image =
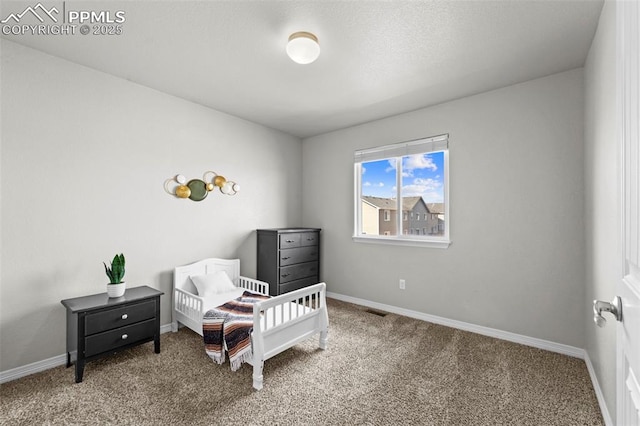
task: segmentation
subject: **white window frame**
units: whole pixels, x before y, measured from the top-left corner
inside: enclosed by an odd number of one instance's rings
[[[354,160],[354,228],[352,238],[354,242],[365,243],[414,246],[447,249],[451,243],[450,238],[450,212],[451,208],[449,194],[449,159],[448,134],[414,140],[396,144],[355,151]],[[370,235],[361,233],[362,225],[362,163],[371,161],[396,158],[397,164],[396,170],[397,194],[397,211],[402,213],[402,157],[410,155],[440,151],[444,152],[444,169],[443,173],[444,191],[444,203],[445,207],[444,220],[445,227],[443,236],[435,236],[431,235],[423,236],[407,233],[407,229],[402,229],[403,214],[396,214],[396,222],[397,235]]]

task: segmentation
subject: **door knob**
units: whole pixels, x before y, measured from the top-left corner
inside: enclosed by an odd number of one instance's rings
[[[606,319],[602,316],[602,312],[607,312],[611,313],[615,317],[617,321],[622,321],[622,306],[620,297],[616,296],[611,303],[598,300],[593,300],[593,305],[594,321],[596,325],[600,327],[604,327],[606,323]]]

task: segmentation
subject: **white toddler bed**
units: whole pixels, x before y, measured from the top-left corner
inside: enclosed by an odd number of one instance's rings
[[[252,358],[248,363],[253,366],[253,387],[259,391],[263,385],[263,377],[262,373],[264,361],[297,344],[319,333],[319,348],[327,349],[328,315],[326,304],[326,283],[319,283],[308,287],[255,303],[253,307],[253,331],[250,335],[253,353]],[[184,266],[176,267],[174,273],[174,304],[172,328],[174,332],[178,330],[178,323],[183,325],[203,336],[203,317],[207,311],[239,296],[246,290],[267,295],[269,294],[269,283],[239,276],[240,264],[239,259],[223,259],[209,258]],[[197,294],[197,290],[190,277],[195,275],[214,274],[219,271],[225,271],[237,289],[229,292],[202,297]]]

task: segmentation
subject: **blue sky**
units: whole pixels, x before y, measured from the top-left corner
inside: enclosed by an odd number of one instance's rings
[[[402,162],[402,185],[402,196],[422,196],[426,203],[444,202],[444,152],[434,152],[426,154],[421,154],[403,157]],[[391,160],[382,160],[362,163],[362,195],[392,198],[396,198],[396,180],[395,159]]]

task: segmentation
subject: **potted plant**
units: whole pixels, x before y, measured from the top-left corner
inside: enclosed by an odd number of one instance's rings
[[[123,280],[125,273],[125,258],[123,254],[116,254],[111,262],[111,267],[109,267],[103,262],[106,274],[109,278],[109,282],[107,285],[107,292],[110,298],[115,298],[123,296],[125,291],[126,285]]]

